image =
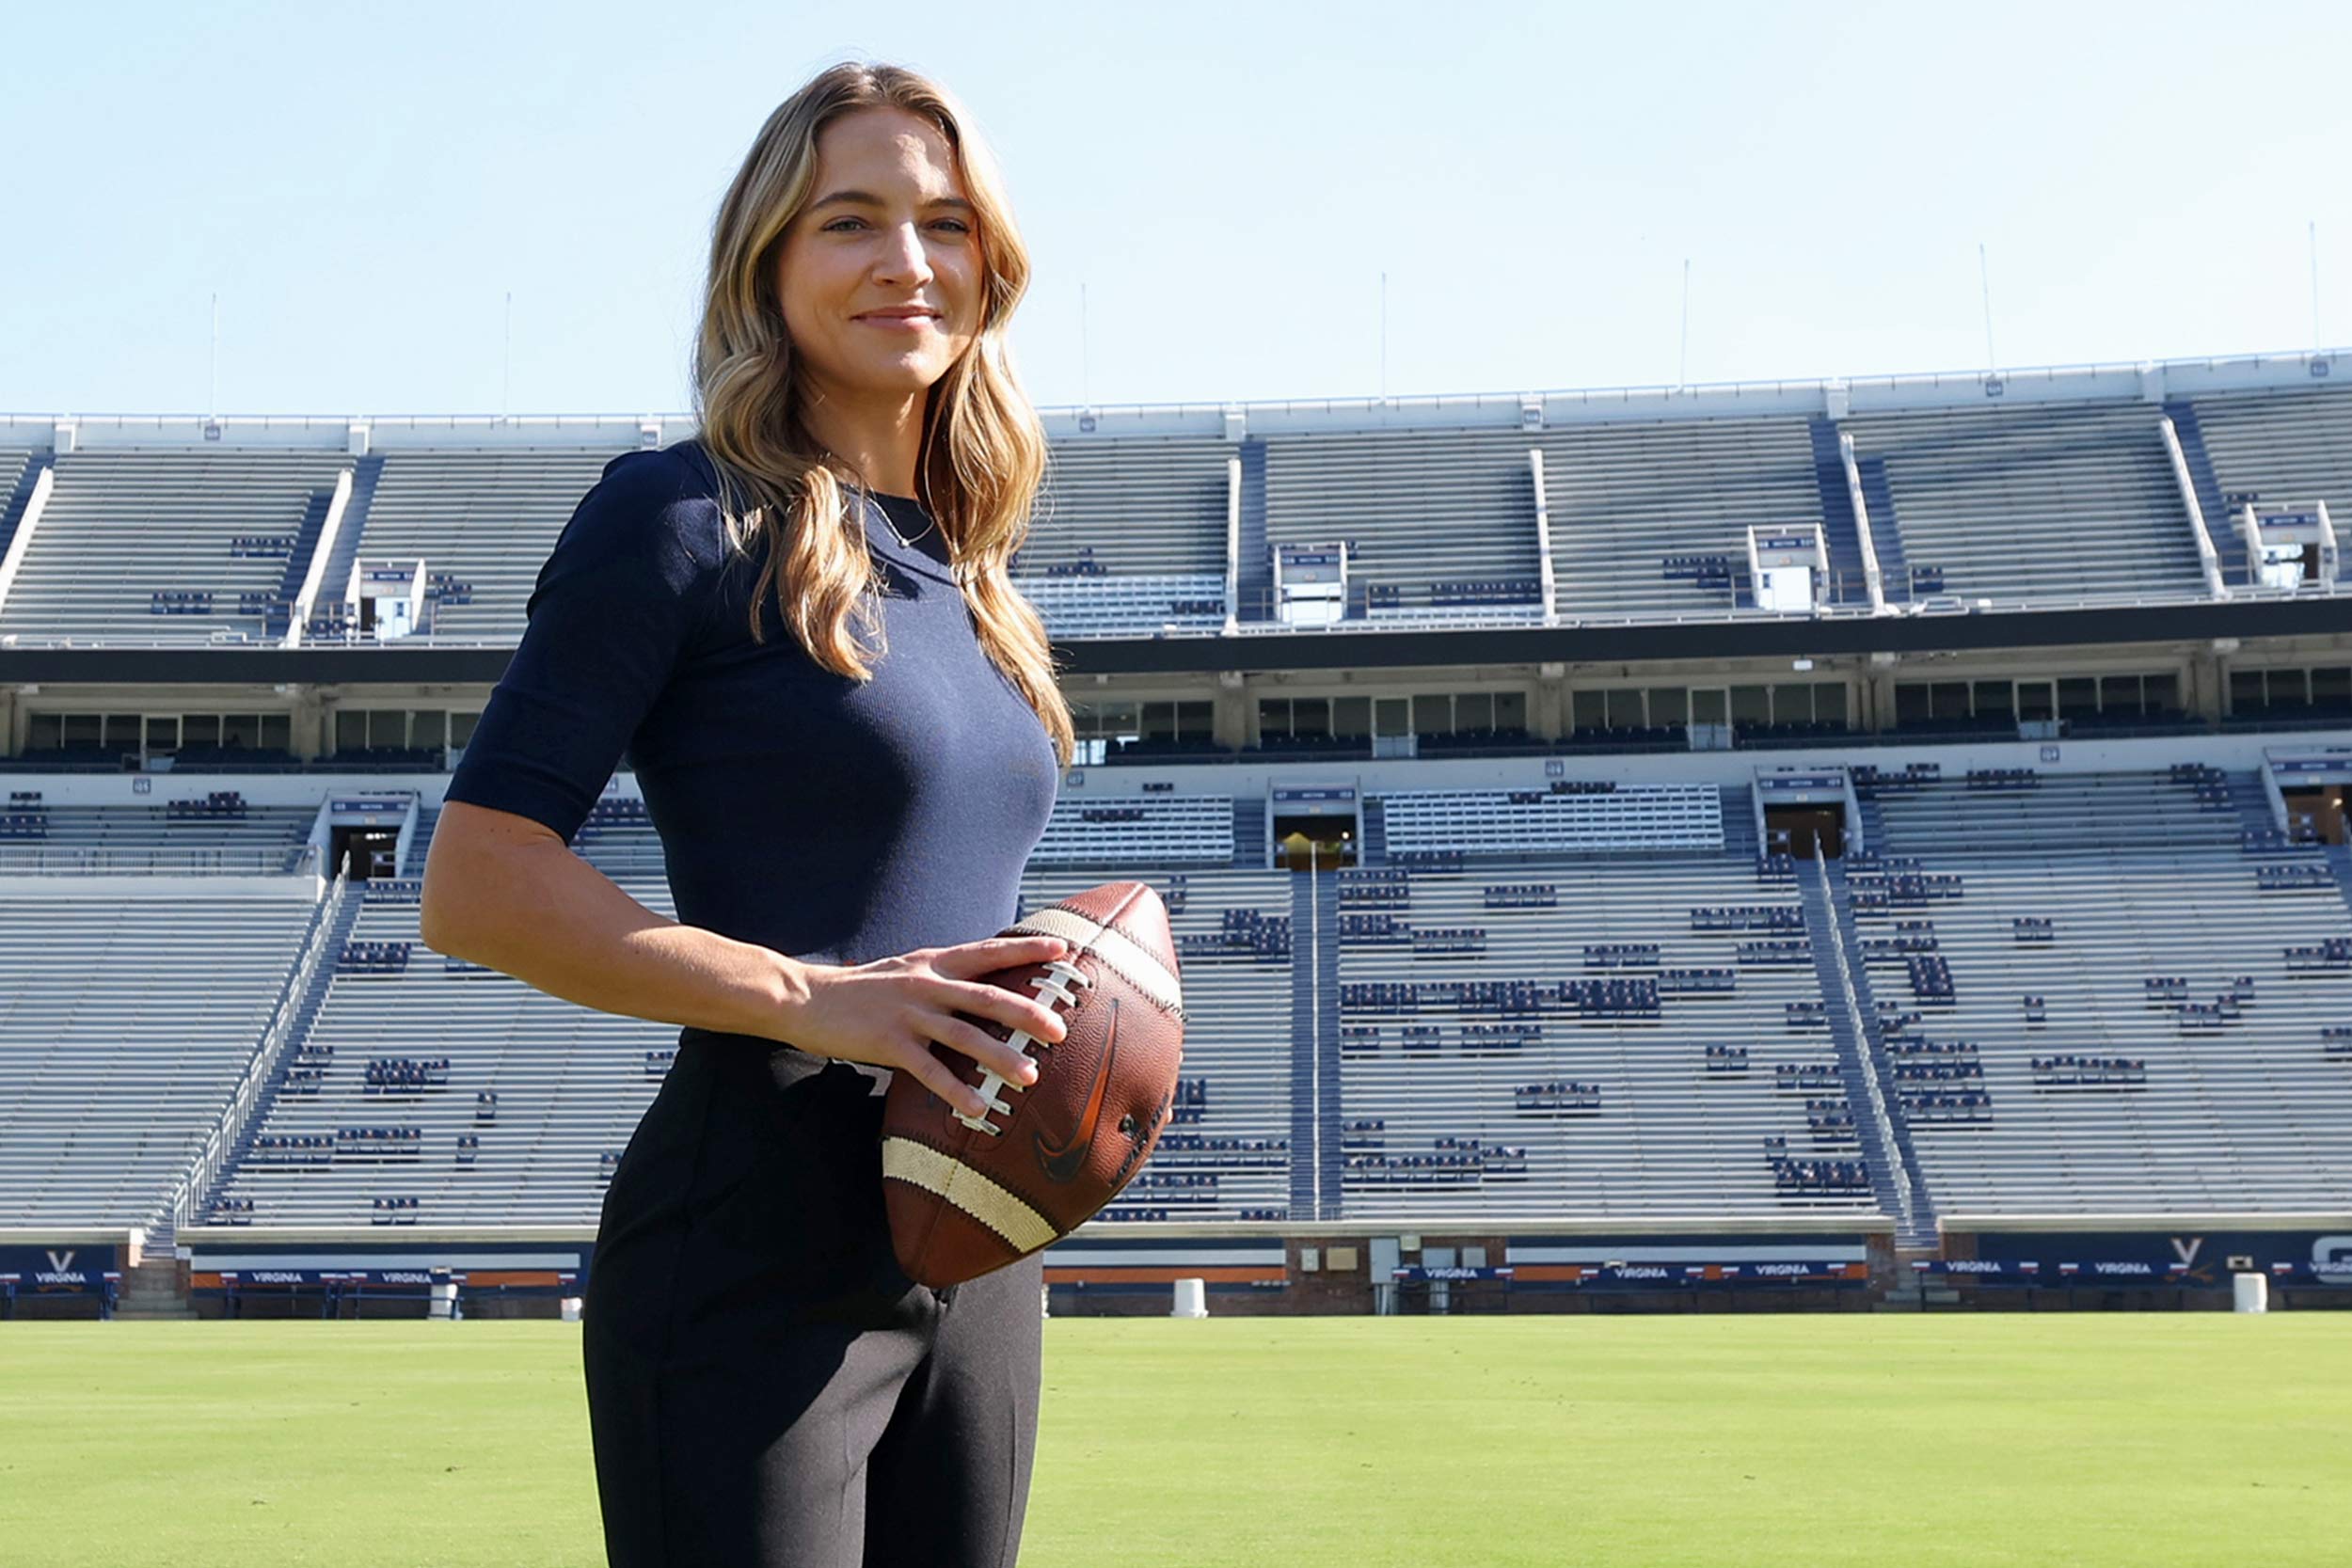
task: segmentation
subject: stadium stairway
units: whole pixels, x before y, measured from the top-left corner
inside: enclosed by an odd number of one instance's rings
[[[2226,780],[2229,796],[2237,812],[2239,828],[2243,831],[2268,832],[2275,829],[2278,824],[2257,772],[2251,769],[2229,770]]]
[[[1883,598],[1890,604],[1911,601],[1910,568],[1906,558],[1883,456],[1859,457],[1857,467],[1871,529],[1874,551],[1880,562]]]
[[[53,452],[35,452],[26,463],[0,515],[0,556],[4,556],[26,511],[40,476],[54,466],[55,458]]]
[[[1293,1222],[1337,1218],[1344,1157],[1339,1128],[1340,1086],[1338,1078],[1339,988],[1336,947],[1339,920],[1339,878],[1303,875],[1292,879],[1292,1048],[1290,1147],[1293,1151],[1289,1216]],[[1319,1212],[1316,1202],[1317,1185],[1326,1196]],[[1319,1160],[1299,1156],[1319,1149]]]
[[[293,1062],[310,1036],[336,974],[336,962],[365,905],[363,884],[351,884],[330,928],[323,937],[322,954],[281,1047],[278,1060],[269,1065],[264,1085],[257,1099],[230,1157],[223,1161],[210,1190],[204,1193],[192,1212],[199,1222],[211,1213],[213,1202],[228,1188],[249,1153],[256,1132],[267,1125],[288,1064]]]
[[[1867,604],[1867,592],[1857,522],[1847,487],[1837,427],[1825,416],[1815,416],[1809,422],[1814,466],[1824,525],[1824,541],[1834,586],[1832,603],[1860,605]]]
[[[381,454],[360,458],[354,467],[352,493],[321,579],[321,602],[342,603],[348,585],[351,569],[359,553],[368,516],[386,460]]]
[[[398,868],[398,874],[405,878],[421,878],[441,808],[423,804],[421,800],[407,850]]]
[[[116,1321],[197,1321],[198,1317],[183,1290],[182,1263],[168,1245],[158,1247],[151,1239],[141,1261],[124,1270],[120,1295],[113,1315]]]
[[[283,638],[294,606],[333,502],[334,487],[326,487],[313,491],[306,509],[279,586],[280,608],[272,611],[266,624],[270,637]]]
[[[1343,1103],[1341,1072],[1341,1021],[1338,953],[1339,908],[1339,878],[1329,875],[1311,878],[1319,908],[1319,927],[1313,954],[1321,1004],[1317,1016],[1317,1037],[1313,1046],[1320,1067],[1324,1101],[1317,1110],[1322,1132],[1320,1169],[1324,1197],[1320,1219],[1338,1219],[1342,1214],[1345,1154],[1342,1128]]]
[[[1263,870],[1268,865],[1266,812],[1264,800],[1237,798],[1233,801],[1232,863],[1233,866]]]
[[[1862,832],[1861,850],[1873,854],[1892,852],[1884,839],[1884,818],[1878,800],[1873,797],[1857,797],[1859,825]],[[1851,851],[1854,847],[1850,844],[1846,847]]]
[[[1367,865],[1382,865],[1389,863],[1389,854],[1386,837],[1385,804],[1381,799],[1370,798],[1363,801],[1361,817],[1363,836],[1359,863]]]
[[[1828,860],[1810,859],[1798,862],[1800,889],[1805,912],[1807,942],[1828,1015],[1848,1105],[1851,1108],[1858,1143],[1880,1207],[1896,1224],[1899,1243],[1915,1244],[1918,1230],[1915,1211],[1907,1211],[1901,1198],[1910,1168],[1899,1173],[1895,1167],[1904,1157],[1899,1148],[1891,1148],[1873,1111],[1872,1067],[1865,1058],[1867,1048],[1860,1008],[1865,1006],[1860,989],[1863,976],[1859,948],[1847,946],[1847,930],[1834,904]],[[1925,1230],[1931,1243],[1935,1236],[1931,1223]]]
[[[1842,860],[1820,860],[1821,879],[1805,881],[1807,921],[1818,971],[1823,955],[1819,934],[1825,933],[1838,944],[1852,989],[1852,1003],[1858,1013],[1851,1039],[1837,1032],[1839,1006],[1831,1006],[1833,1034],[1836,1035],[1842,1072],[1859,1126],[1870,1122],[1873,1135],[1865,1141],[1866,1152],[1874,1141],[1880,1146],[1871,1166],[1873,1184],[1883,1195],[1883,1205],[1896,1221],[1898,1247],[1925,1249],[1931,1257],[1941,1243],[1931,1192],[1895,1093],[1892,1066],[1868,1021],[1877,1018],[1877,1004],[1853,916],[1851,895]],[[1863,1114],[1870,1102],[1863,1073],[1867,1071],[1883,1088],[1896,1147],[1887,1149],[1872,1117]],[[1882,1184],[1881,1161],[1900,1163],[1910,1197],[1910,1212],[1903,1212],[1891,1179]],[[1817,899],[1823,901],[1821,927],[1814,927]]]
[[[1242,496],[1239,513],[1238,559],[1236,564],[1235,592],[1239,602],[1232,608],[1238,621],[1270,621],[1273,582],[1267,541],[1266,448],[1263,438],[1247,438],[1240,445]]]
[[[1751,787],[1745,784],[1721,785],[1721,812],[1724,842],[1726,854],[1752,862],[1760,853]]]
[[[2352,909],[2352,845],[2338,843],[2326,846],[2327,860],[2340,894],[2348,909]]]
[[[2196,498],[2203,515],[2206,531],[2215,549],[2223,581],[2233,584],[2246,582],[2246,553],[2243,539],[2231,521],[2225,497],[2206,447],[2194,404],[2184,400],[2168,400],[2163,406],[2164,413],[2171,418]]]

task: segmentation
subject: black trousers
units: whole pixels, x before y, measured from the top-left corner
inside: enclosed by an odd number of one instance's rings
[[[729,1037],[688,1040],[619,1163],[607,1192],[582,1306],[584,1368],[607,1556],[613,1568],[1011,1568],[1017,1554],[1031,1472],[1040,1381],[1041,1256],[940,1292],[910,1282],[892,1255],[882,1197],[878,1140],[882,1101],[856,1069],[769,1043]]]

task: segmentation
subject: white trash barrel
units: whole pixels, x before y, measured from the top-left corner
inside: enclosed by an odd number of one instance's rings
[[[436,1281],[429,1286],[430,1294],[428,1317],[434,1320],[454,1320],[457,1287],[453,1281]]]
[[[2257,1273],[2237,1273],[2233,1275],[2233,1285],[2234,1311],[2242,1313],[2263,1313],[2267,1311],[2267,1275]]]
[[[1178,1278],[1174,1283],[1172,1317],[1204,1319],[1208,1314],[1205,1303],[1205,1280],[1200,1277]]]
[[[567,1323],[579,1323],[580,1319],[582,1298],[576,1296],[568,1296],[560,1299],[562,1321]]]

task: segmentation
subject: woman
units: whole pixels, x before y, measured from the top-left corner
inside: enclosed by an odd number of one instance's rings
[[[613,1565],[1011,1564],[1027,1496],[1039,1386],[1041,1259],[941,1291],[914,1286],[896,1265],[884,1220],[877,1150],[882,1088],[895,1069],[966,1110],[979,1098],[929,1050],[933,1039],[1024,1084],[1035,1066],[973,1020],[1062,1037],[1055,1012],[977,977],[1063,952],[1056,939],[993,937],[1017,916],[1019,872],[1043,831],[1073,741],[1041,623],[1007,577],[1044,467],[1043,433],[1009,367],[1003,337],[1029,271],[993,166],[945,91],[906,70],[847,63],[825,71],[779,106],[759,134],[718,213],[695,367],[700,437],[614,460],[563,531],[535,583],[525,634],[452,779],[425,875],[423,941],[590,1007],[682,1025],[675,1064],[612,1174],[584,1294],[584,1364],[607,1552]],[[567,849],[626,749],[663,846],[678,922],[649,912]]]

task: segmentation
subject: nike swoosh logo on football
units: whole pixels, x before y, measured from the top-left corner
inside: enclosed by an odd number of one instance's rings
[[[1116,1053],[1119,998],[1110,998],[1111,1009],[1104,1055],[1098,1068],[1079,1126],[1071,1142],[1057,1149],[1049,1146],[1041,1132],[1032,1134],[1041,1164],[1048,1179],[1058,1184],[1072,1180],[1079,1173],[1098,1126]]]

